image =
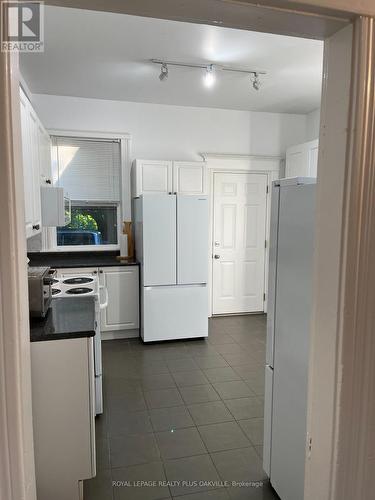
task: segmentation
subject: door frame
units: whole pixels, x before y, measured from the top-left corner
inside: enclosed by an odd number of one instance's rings
[[[208,170],[208,174],[209,224],[208,261],[208,282],[209,304],[209,317],[213,317],[213,237],[214,227],[213,223],[214,209],[214,177],[216,173],[230,173],[232,174],[241,173],[267,174],[267,178],[268,192],[266,202],[266,239],[269,240],[271,197],[271,186],[273,181],[278,179],[282,165],[282,157],[277,156],[245,155],[217,154],[201,153],[201,155],[206,162]],[[264,292],[266,296],[264,303],[264,312],[267,312],[268,284],[268,257],[269,245],[266,246],[265,253],[264,286]]]
[[[367,299],[375,296],[374,261],[368,257],[375,254],[373,200],[375,195],[372,148],[374,143],[372,128],[375,98],[368,84],[374,71],[373,53],[375,49],[374,19],[358,15],[375,15],[373,0],[364,0],[358,6],[347,0],[284,0],[275,8],[275,0],[261,0],[265,8],[259,7],[259,2],[202,0],[192,3],[163,1],[151,3],[146,0],[119,2],[115,0],[81,0],[77,1],[47,0],[50,4],[100,10],[210,24],[220,21],[222,26],[298,36],[315,36],[326,41],[326,47],[332,54],[326,58],[327,65],[324,78],[323,98],[328,109],[321,122],[319,165],[318,197],[321,203],[318,213],[322,227],[317,226],[318,234],[329,238],[316,254],[316,280],[317,284],[327,269],[323,249],[328,251],[333,268],[326,279],[334,293],[332,298],[325,290],[326,305],[315,288],[313,344],[320,349],[313,351],[316,361],[333,366],[329,373],[317,370],[310,376],[309,402],[310,406],[309,419],[314,428],[311,450],[308,446],[305,500],[351,500],[356,490],[356,500],[365,500],[366,496],[359,465],[363,465],[363,444],[368,436],[368,429],[360,424],[368,421],[372,409],[361,399],[355,413],[350,403],[356,401],[348,375],[357,383],[370,373],[368,360],[372,361],[373,347],[370,334],[374,325],[373,304]],[[7,210],[0,212],[1,236],[10,234],[11,239],[1,238],[0,266],[2,298],[2,313],[0,327],[0,356],[13,361],[6,387],[8,394],[4,393],[4,383],[0,395],[2,409],[5,401],[14,411],[15,419],[2,419],[4,435],[8,443],[14,442],[16,448],[7,446],[0,449],[0,473],[10,500],[35,500],[34,464],[30,446],[32,427],[27,334],[27,299],[22,181],[20,151],[20,128],[13,129],[11,114],[18,121],[17,104],[9,82],[18,82],[18,57],[0,53],[0,106],[5,112],[0,114],[0,154],[7,182],[1,185],[2,201]],[[344,81],[337,78],[341,72],[333,56],[335,52],[340,56],[340,62],[351,58],[352,48],[355,56],[352,67],[345,71]],[[323,216],[344,208],[338,227],[331,228],[332,236],[327,232],[328,224]],[[323,419],[318,411],[326,404],[334,409],[333,418]],[[321,333],[317,328],[318,320],[323,322],[325,315],[329,320]],[[347,26],[354,22],[355,38],[345,31]],[[341,51],[335,42],[345,33]],[[328,380],[330,392],[320,390]],[[337,490],[341,478],[343,495]],[[344,103],[337,99],[337,90],[342,96]],[[15,273],[9,280],[9,269]],[[349,105],[351,119],[348,127]],[[329,247],[330,237],[335,245]],[[332,188],[335,194],[332,207]],[[12,285],[15,276],[17,289]],[[337,171],[339,179],[332,179]],[[4,276],[8,279],[4,288]]]

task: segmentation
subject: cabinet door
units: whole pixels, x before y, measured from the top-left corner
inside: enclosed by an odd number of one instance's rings
[[[313,177],[317,177],[318,157],[319,146],[318,145],[318,141],[312,141],[309,145],[308,156],[309,160],[309,176]]]
[[[38,119],[31,106],[29,109],[29,118],[31,142],[31,152],[30,157],[32,165],[32,184],[33,206],[33,235],[39,233],[41,230],[41,204],[40,181],[40,175],[39,168],[40,164],[39,147]]]
[[[40,122],[38,124],[38,134],[39,156],[39,165],[40,181],[41,185],[52,185],[52,179],[51,156],[51,140],[49,135],[44,128]]]
[[[25,215],[26,237],[28,238],[33,235],[33,222],[34,218],[33,199],[33,176],[31,156],[31,135],[29,121],[29,104],[27,98],[21,90],[20,95],[20,105],[21,127],[22,151],[23,170],[24,188],[24,201]]]
[[[101,311],[101,332],[132,329],[137,329],[139,326],[139,289],[138,266],[119,266],[115,267],[100,268],[99,273],[99,284],[107,289],[108,295],[108,304],[107,308]]]
[[[133,196],[137,197],[144,193],[170,193],[172,190],[172,161],[135,160],[132,173],[133,179]]]
[[[205,162],[179,162],[175,161],[173,164],[173,192],[181,194],[190,194],[194,195],[199,194],[207,194],[207,167]]]

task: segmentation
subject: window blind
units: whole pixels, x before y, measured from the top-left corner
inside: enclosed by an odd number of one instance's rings
[[[120,141],[63,137],[53,137],[53,147],[56,148],[55,157],[57,161],[57,184],[64,188],[71,200],[116,202],[120,202]]]

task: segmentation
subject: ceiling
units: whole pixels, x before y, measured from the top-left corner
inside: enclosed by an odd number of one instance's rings
[[[60,95],[105,99],[230,109],[295,113],[307,113],[319,107],[322,75],[323,43],[319,41],[197,24],[57,7],[45,7],[45,52],[38,54],[21,54],[21,71],[32,92]],[[215,85],[207,89],[203,84],[204,70],[170,67],[168,80],[159,82],[160,67],[149,63],[150,58],[202,64],[213,64],[268,71],[262,79],[261,90],[257,92],[251,87],[249,75],[218,70]]]

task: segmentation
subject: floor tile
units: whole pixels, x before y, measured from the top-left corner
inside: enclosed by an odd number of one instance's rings
[[[190,428],[159,432],[155,434],[161,455],[163,459],[168,459],[186,457],[203,454],[207,452],[203,442],[195,426]]]
[[[244,381],[228,381],[226,382],[218,382],[213,384],[214,388],[219,394],[222,399],[232,399],[244,397],[249,397],[254,396],[254,394],[249,387]]]
[[[176,429],[190,427],[194,426],[194,422],[190,414],[185,406],[175,406],[177,407],[154,409],[149,410],[152,425],[155,431],[174,430]]]
[[[223,402],[219,401],[213,401],[213,402],[194,404],[188,406],[188,409],[193,418],[196,425],[202,425],[223,422],[229,421],[233,420],[233,416],[228,410]]]
[[[97,438],[96,441],[96,461],[97,469],[100,470],[105,469],[109,469],[110,467],[109,444],[108,438]]]
[[[166,481],[163,465],[159,462],[154,462],[143,465],[133,466],[124,468],[114,469],[112,474],[114,484],[113,488],[115,500],[158,500],[170,498],[170,493],[167,484],[163,485]],[[149,486],[136,486],[140,481],[149,483]]]
[[[146,435],[140,435],[118,436],[109,439],[110,451],[110,459],[112,467],[122,467],[141,464],[159,460],[160,458],[159,451],[154,437],[151,433]]]
[[[170,371],[173,372],[181,372],[186,371],[197,370],[198,366],[195,361],[191,358],[188,358],[184,359],[171,359],[167,360],[167,365]]]
[[[261,460],[263,460],[263,445],[258,445],[253,447],[255,448],[255,449]]]
[[[224,401],[227,407],[236,420],[249,419],[257,417],[263,417],[264,411],[263,404],[255,397],[248,398],[243,398],[227,400]]]
[[[221,354],[242,354],[244,350],[245,349],[238,344],[239,343],[234,342],[233,343],[221,344],[220,344],[215,347],[216,351],[220,353]]]
[[[238,422],[241,427],[252,443],[255,446],[263,444],[263,437],[264,429],[263,418],[252,418],[247,420],[243,420]]]
[[[107,403],[107,407],[109,414],[114,413],[120,411],[124,408],[129,408],[130,411],[140,411],[146,409],[146,404],[143,392],[142,390],[126,393],[120,398],[108,399]]]
[[[174,372],[173,377],[178,387],[181,387],[197,385],[203,385],[208,383],[207,378],[201,370],[192,370],[194,371]]]
[[[243,352],[239,354],[222,354],[223,358],[227,361],[230,366],[235,366],[239,365],[248,364],[246,363],[254,364],[254,360],[249,353],[245,352]]]
[[[222,367],[220,368],[212,368],[204,370],[204,373],[211,383],[216,382],[228,381],[237,380],[241,380],[241,377],[230,367]]]
[[[198,366],[202,369],[216,368],[223,367],[228,367],[229,365],[221,356],[217,355],[213,356],[199,357],[194,358]]]
[[[265,381],[264,377],[256,376],[254,376],[247,380],[245,380],[246,383],[255,394],[260,396],[264,395]]]
[[[168,481],[179,483],[172,486],[170,488],[173,497],[183,495],[204,491],[211,490],[216,487],[220,483],[220,479],[209,455],[204,455],[165,461],[165,468]]]
[[[210,336],[210,333],[208,337],[209,341],[212,345],[217,345],[222,344],[233,343],[233,339],[227,334],[223,333],[216,333],[212,332]]]
[[[227,481],[261,481],[267,478],[262,468],[262,463],[253,447],[218,452],[211,454],[212,459],[219,474],[222,480]]]
[[[142,389],[139,378],[131,380],[120,378],[114,379],[104,380],[104,390],[105,396],[109,399],[116,399],[124,397],[130,394],[136,394],[134,393],[142,394]]]
[[[220,398],[218,394],[212,386],[213,385],[201,385],[199,386],[181,387],[180,390],[182,397],[186,404],[190,404],[207,402],[212,401],[219,400]]]
[[[108,433],[111,437],[132,434],[145,434],[153,431],[149,415],[147,411],[135,412],[130,413],[128,408],[126,406],[116,411],[112,411],[109,420]]]
[[[236,373],[242,378],[240,379],[249,380],[249,382],[252,378],[265,377],[265,366],[263,365],[252,365],[246,364],[248,365],[242,365],[236,366],[233,368]]]
[[[168,389],[163,389],[151,391],[145,391],[145,398],[149,409],[156,408],[169,407],[182,405],[183,401],[178,390],[174,388]]]
[[[84,500],[113,500],[112,480],[110,468],[105,470],[97,470],[96,477],[89,480],[85,480],[83,485],[84,493]]]
[[[199,426],[198,429],[205,444],[210,453],[223,450],[228,450],[237,448],[248,447],[250,443],[243,431],[236,422],[224,422],[226,423],[221,423],[203,426]]]
[[[168,388],[172,388],[176,386],[175,381],[169,373],[155,374],[149,373],[143,375],[141,381],[144,390],[151,390]]]

